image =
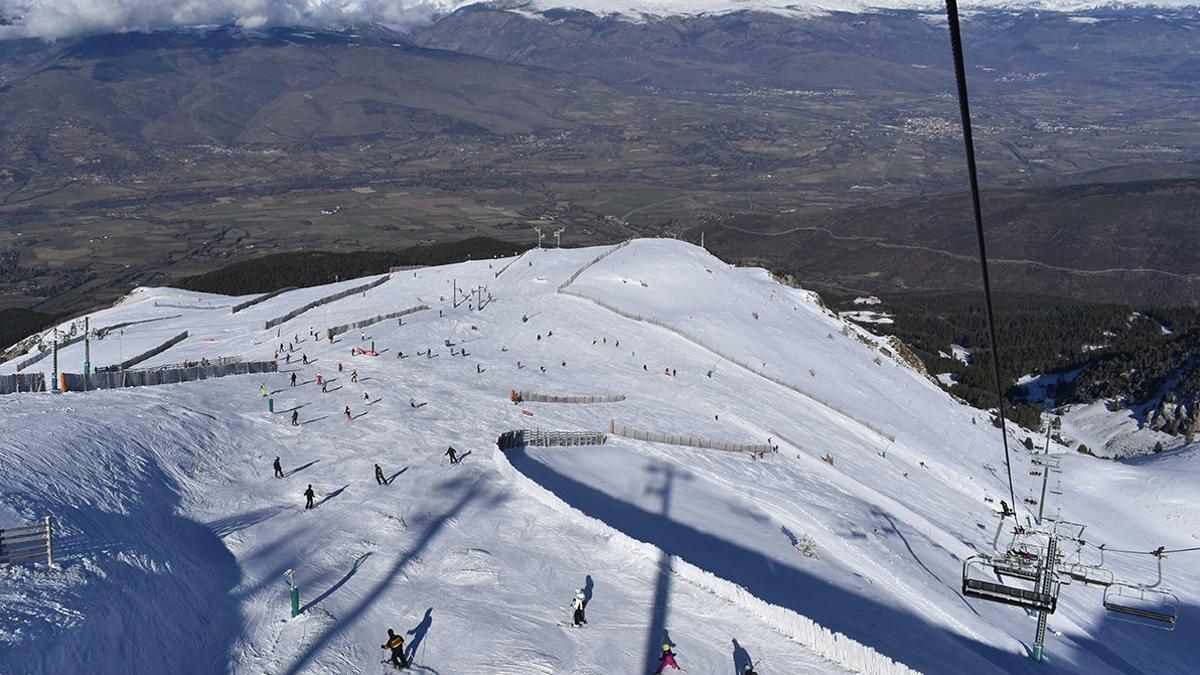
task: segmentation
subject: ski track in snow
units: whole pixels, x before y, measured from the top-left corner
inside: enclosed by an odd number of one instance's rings
[[[0,673],[62,673],[85,661],[91,672],[386,673],[381,645],[389,626],[404,635],[425,673],[591,675],[648,672],[664,632],[691,673],[734,673],[733,638],[767,673],[845,672],[777,630],[768,618],[690,582],[677,568],[685,561],[924,672],[1186,672],[1196,660],[1200,562],[1180,553],[1167,562],[1168,583],[1186,604],[1175,634],[1128,627],[1103,615],[1095,589],[1066,586],[1041,666],[1025,659],[1034,624],[1021,610],[960,597],[961,559],[989,547],[995,520],[983,497],[1007,498],[996,435],[985,414],[954,402],[924,376],[878,350],[885,343],[825,312],[809,292],[779,286],[762,270],[731,267],[680,241],[636,240],[581,272],[571,291],[684,330],[706,347],[652,324],[625,318],[554,290],[606,249],[529,251],[496,277],[509,260],[479,261],[399,273],[376,289],[316,308],[268,333],[262,322],[364,280],[287,292],[238,312],[164,307],[233,304],[238,299],[167,289],[139,289],[116,306],[91,314],[93,327],[179,313],[92,342],[92,365],[113,364],[186,329],[192,337],[143,365],[228,356],[270,360],[279,344],[293,342],[313,363],[280,364],[281,373],[112,391],[0,396],[0,527],[55,517],[61,572],[35,566],[0,569]],[[1064,458],[1068,491],[1052,508],[1089,526],[1087,538],[1115,546],[1196,545],[1194,452],[1118,464],[1075,455]],[[494,439],[511,428],[606,431],[610,419],[639,429],[738,442],[780,444],[780,452],[755,462],[745,455],[612,438],[603,446],[498,451]],[[331,345],[306,333],[418,304],[421,297],[434,309],[344,334]],[[509,403],[510,388],[557,394],[625,393],[625,402],[594,404]],[[450,306],[451,279],[462,289],[486,283],[496,300],[480,313]],[[740,367],[714,366],[712,348],[830,402],[842,414]],[[569,628],[569,601],[591,579],[587,628]],[[1109,557],[1121,574],[1141,579],[1151,572],[1145,559]],[[295,570],[303,614],[288,619],[287,569]],[[1013,470],[1021,494],[1030,489],[1028,456],[1016,449]],[[80,370],[82,343],[59,352],[64,369]],[[820,558],[805,558],[788,539],[811,535]],[[374,340],[381,357],[352,357],[349,350]],[[304,511],[302,492],[310,482],[319,496],[316,510]],[[450,466],[443,455],[448,444],[460,449],[462,464]],[[393,482],[379,487],[371,477],[376,461]],[[275,415],[257,392],[261,382],[273,393]],[[470,356],[450,356],[444,340],[469,348]],[[274,456],[281,456],[286,478],[271,478]],[[325,395],[314,382],[318,372],[333,382]],[[890,444],[863,423],[896,436]],[[287,423],[297,406],[302,426]]]

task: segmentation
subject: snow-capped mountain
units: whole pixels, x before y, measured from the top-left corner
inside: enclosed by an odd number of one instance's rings
[[[83,3],[65,3],[54,0],[0,0],[0,39],[32,37],[54,39],[73,36],[220,25],[235,26],[252,31],[272,27],[300,27],[326,30],[375,24],[403,31],[430,23],[457,10],[475,5],[499,7],[533,16],[552,10],[581,10],[603,16],[615,15],[632,21],[652,17],[711,15],[744,11],[767,12],[799,17],[841,12],[853,13],[886,10],[944,11],[944,4],[927,0],[799,0],[792,2],[777,0],[501,0],[479,2],[475,0],[404,0],[400,2],[348,2],[344,0],[268,0],[264,2],[227,1],[183,4],[161,0],[120,1],[111,0]],[[1078,12],[1090,10],[1156,7],[1173,8],[1197,6],[1195,0],[1111,1],[1085,0],[986,0],[962,5],[966,12],[984,10]]]
[[[0,396],[0,528],[54,519],[58,571],[39,565],[0,568],[0,673],[94,672],[381,673],[386,628],[405,636],[420,673],[649,673],[665,640],[691,673],[729,673],[750,662],[763,674],[870,671],[887,658],[927,673],[1185,673],[1200,655],[1193,633],[1200,599],[1200,567],[1185,553],[1169,558],[1165,580],[1184,606],[1175,634],[1129,626],[1104,613],[1098,588],[1067,586],[1049,623],[1045,664],[1026,658],[1036,623],[1023,610],[961,596],[962,560],[990,549],[1000,499],[1009,498],[999,434],[985,414],[953,401],[893,344],[863,332],[824,309],[814,294],[778,284],[764,270],[731,267],[696,247],[670,240],[636,240],[623,246],[531,251],[511,259],[475,261],[284,292],[231,312],[243,299],[148,287],[89,317],[93,330],[124,324],[89,345],[92,367],[112,366],[187,331],[189,337],[135,366],[141,368],[207,360],[279,361],[279,372],[148,387]],[[1088,541],[1137,550],[1195,545],[1198,518],[1191,502],[1200,468],[1192,450],[1125,465],[1064,453],[1061,493],[1048,495],[1046,514],[1084,524]],[[498,437],[516,429],[609,432],[603,445],[499,448]],[[1036,496],[1035,466],[1012,431],[1017,500]],[[1152,581],[1151,558],[1110,555],[1106,562],[1123,580]],[[779,446],[764,456],[699,447],[702,441]],[[586,627],[571,628],[569,604],[580,588],[589,598]],[[68,373],[82,370],[83,342],[60,349],[58,363]],[[381,320],[328,339],[328,328],[421,307],[404,317]],[[632,439],[629,429],[684,437],[685,446]],[[290,619],[287,569],[299,585],[301,615]],[[608,402],[549,403],[537,396],[603,396]],[[834,641],[810,621],[871,649]],[[316,510],[306,511],[302,494],[312,484]],[[49,356],[23,372],[49,372]],[[452,445],[462,461],[451,465],[443,454]],[[285,477],[271,477],[278,456]],[[390,484],[372,477],[377,464]]]

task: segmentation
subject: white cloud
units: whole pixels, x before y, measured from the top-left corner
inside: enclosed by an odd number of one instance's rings
[[[0,27],[0,38],[33,37],[50,39],[89,34],[155,30],[202,25],[236,25],[249,29],[277,26],[297,26],[322,28],[369,23],[376,23],[399,29],[425,23],[463,3],[452,0],[0,0],[0,16],[8,19],[12,25]]]

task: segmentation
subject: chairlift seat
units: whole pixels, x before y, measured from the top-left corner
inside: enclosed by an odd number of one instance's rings
[[[1053,593],[1044,593],[976,579],[966,578],[963,584],[963,594],[970,597],[976,597],[982,599],[1050,613],[1054,613],[1057,605],[1057,595]]]
[[[1177,619],[1176,613],[1166,613],[1143,608],[1125,606],[1111,602],[1105,602],[1104,605],[1107,610],[1162,622],[1173,625]]]
[[[1155,589],[1150,587],[1140,587],[1122,583],[1113,583],[1104,590],[1103,607],[1113,613],[1113,618],[1117,618],[1148,627],[1169,630],[1173,630],[1179,615],[1179,602],[1177,597],[1168,591]]]

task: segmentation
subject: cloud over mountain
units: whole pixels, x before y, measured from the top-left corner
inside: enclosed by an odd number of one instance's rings
[[[376,22],[397,29],[431,21],[437,14],[452,10],[452,3],[445,0],[0,0],[0,18],[5,18],[10,25],[0,25],[0,39],[31,37],[51,39],[80,35],[115,32],[146,31],[205,25],[235,25],[248,29],[284,26],[323,28]]]

